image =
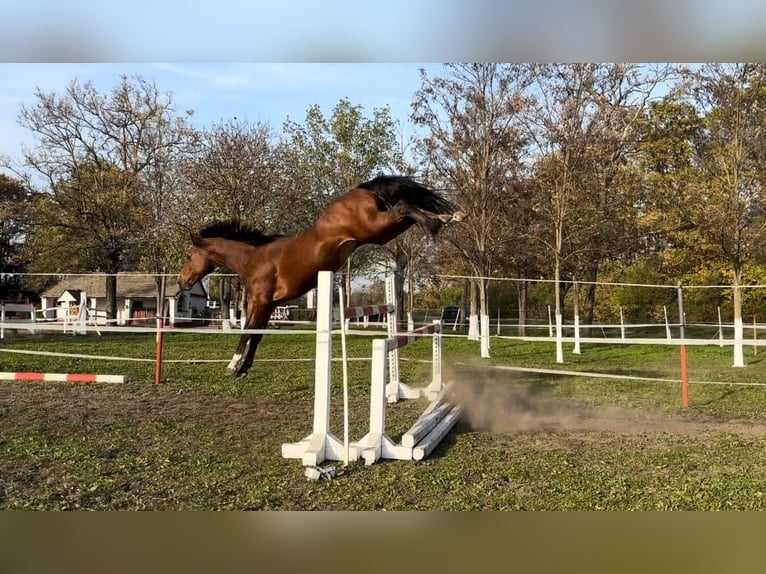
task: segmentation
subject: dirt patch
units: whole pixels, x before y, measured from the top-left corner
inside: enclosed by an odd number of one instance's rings
[[[147,422],[161,420],[192,421],[219,426],[240,425],[279,417],[283,406],[271,399],[235,398],[179,392],[175,393],[140,390],[113,392],[97,390],[92,387],[82,387],[6,385],[0,388],[0,415],[13,409],[18,417],[22,411],[28,411],[30,416],[37,417],[41,411],[51,420],[82,422],[86,420],[100,424],[132,422]]]
[[[766,437],[766,426],[760,420],[740,419],[723,420],[694,411],[680,413],[648,408],[634,408],[609,405],[592,406],[553,396],[547,390],[516,384],[509,373],[483,370],[449,372],[451,400],[463,407],[462,419],[464,428],[495,433],[610,433],[621,435],[665,434],[691,436],[707,433],[731,433],[746,437]],[[0,417],[11,412],[17,420],[27,413],[31,421],[43,416],[50,421],[86,421],[98,424],[143,423],[165,420],[194,422],[223,428],[246,425],[283,424],[286,418],[301,421],[311,421],[312,401],[296,401],[287,406],[284,400],[261,396],[239,398],[133,387],[112,391],[56,384],[49,385],[0,385]],[[399,408],[413,411],[411,418],[416,418],[418,405],[399,404]]]

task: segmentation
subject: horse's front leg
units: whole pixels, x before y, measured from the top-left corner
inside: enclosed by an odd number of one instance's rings
[[[246,334],[241,341],[239,346],[227,369],[227,374],[241,378],[246,376],[253,363],[254,356],[257,348],[263,336],[262,334]],[[262,305],[256,303],[252,301],[248,301],[247,318],[245,325],[245,329],[266,329],[269,319],[274,308],[274,304]]]
[[[240,369],[246,355],[249,351],[251,344],[252,335],[248,334],[243,334],[240,338],[237,348],[231,360],[226,369],[226,374],[230,376],[239,376]],[[246,321],[245,328],[250,328]]]

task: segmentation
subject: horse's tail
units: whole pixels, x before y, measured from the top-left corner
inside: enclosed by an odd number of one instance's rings
[[[377,198],[379,210],[388,210],[401,200],[411,205],[436,214],[450,215],[455,214],[458,210],[456,206],[439,194],[406,176],[379,176],[367,182],[361,183],[357,187],[371,191]]]

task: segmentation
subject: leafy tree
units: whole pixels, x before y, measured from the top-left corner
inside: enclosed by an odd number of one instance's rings
[[[534,178],[536,188],[538,223],[536,237],[545,245],[553,263],[557,332],[561,331],[563,298],[567,292],[561,281],[566,274],[571,279],[584,278],[589,281],[588,320],[592,320],[595,303],[595,284],[600,264],[609,259],[622,256],[636,248],[628,240],[634,237],[637,172],[628,160],[640,138],[641,118],[659,83],[667,77],[668,69],[646,70],[634,65],[612,64],[559,64],[545,67],[539,76],[536,90],[538,105],[530,123],[535,144],[536,168]],[[560,338],[556,350],[557,362],[564,362]]]
[[[762,64],[709,64],[688,72],[685,95],[703,117],[702,127],[696,140],[694,160],[697,173],[683,188],[680,198],[681,214],[688,229],[714,257],[731,267],[735,331],[734,366],[744,366],[741,286],[746,265],[759,257],[766,243],[766,206],[764,199],[766,160],[766,66]]]
[[[140,256],[143,245],[137,238],[137,231],[147,218],[148,210],[141,202],[141,184],[136,175],[111,167],[81,164],[71,178],[56,183],[52,193],[38,195],[35,211],[35,222],[30,234],[30,247],[36,255],[29,269],[36,272],[52,271],[69,272],[100,272],[106,274],[108,291],[106,305],[114,314],[116,307],[116,275],[119,271],[134,268]]]
[[[293,188],[301,191],[310,209],[301,210],[301,214],[309,213],[311,223],[332,200],[352,188],[357,184],[383,172],[389,172],[402,164],[401,147],[397,145],[396,132],[397,122],[391,118],[388,106],[373,110],[372,118],[365,117],[361,106],[352,104],[348,99],[341,99],[333,109],[331,115],[327,119],[316,104],[308,109],[304,123],[299,124],[291,120],[286,121],[283,127],[286,138],[285,144],[286,178]],[[347,297],[351,297],[351,275],[352,263],[358,270],[365,266],[365,254],[369,255],[375,247],[359,249],[349,258],[345,275]]]
[[[22,180],[12,178],[4,174],[0,174],[0,299],[8,298],[21,289],[21,282],[19,278],[6,274],[13,274],[25,271],[24,244],[28,236],[32,213],[32,204],[33,196]]]

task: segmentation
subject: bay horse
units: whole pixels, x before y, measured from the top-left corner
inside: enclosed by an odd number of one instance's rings
[[[177,279],[178,287],[186,291],[217,267],[228,268],[239,275],[248,295],[244,329],[265,329],[275,307],[306,293],[316,285],[318,272],[322,270],[338,271],[357,247],[367,244],[384,245],[417,223],[422,226],[434,237],[445,224],[462,220],[466,215],[440,195],[410,178],[402,176],[380,176],[356,186],[330,203],[310,228],[295,236],[268,235],[234,221],[213,224],[193,235],[186,262]],[[238,377],[246,376],[252,364],[256,348],[262,338],[262,334],[243,334],[227,369],[227,374]]]

